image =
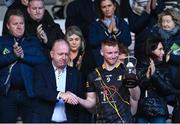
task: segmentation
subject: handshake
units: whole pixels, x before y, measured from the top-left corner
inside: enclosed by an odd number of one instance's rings
[[[79,97],[77,96],[73,93],[69,91],[65,91],[67,92],[59,92],[58,95],[58,99],[61,99],[66,103],[73,105],[77,105],[79,102]]]

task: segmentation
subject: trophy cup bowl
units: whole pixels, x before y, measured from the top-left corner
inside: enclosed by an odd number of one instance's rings
[[[133,56],[127,56],[127,57],[124,62],[124,64],[126,71],[124,75],[123,76],[123,83],[125,86],[125,87],[129,88],[133,88],[137,86],[138,84],[138,79],[136,75],[136,67],[137,59]]]

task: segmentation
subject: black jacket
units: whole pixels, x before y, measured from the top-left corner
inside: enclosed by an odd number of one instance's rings
[[[155,68],[156,68],[154,73],[150,79],[149,80],[146,76],[146,73],[148,69],[149,64],[150,62],[148,58],[143,58],[143,59],[137,66],[137,73],[139,80],[139,85],[141,89],[141,97],[144,97],[145,93],[145,89],[146,90],[150,88],[154,90],[156,94],[160,97],[164,97],[170,94],[175,93],[178,91],[173,87],[172,80],[169,76],[169,68],[167,64],[163,62],[155,61]]]
[[[99,0],[95,0],[94,2],[91,0],[76,0],[72,2],[67,6],[67,16],[65,24],[66,29],[70,26],[75,25],[79,27],[81,29],[86,40],[88,43],[87,39],[88,41],[88,35],[89,29],[88,29],[91,22],[96,18],[97,18],[97,1]]]
[[[58,101],[56,97],[57,97],[58,93],[56,83],[56,81],[54,69],[51,63],[47,63],[49,64],[43,64],[37,67],[36,67],[35,71],[34,84],[35,93],[37,97],[37,101],[35,102],[34,103],[36,108],[36,112],[40,118],[39,117],[37,121],[42,123],[42,122],[46,123],[51,122],[51,120],[53,113],[54,108],[57,101]],[[74,68],[70,67],[67,66],[66,84],[65,91],[69,91],[75,94],[80,97],[84,94],[83,89],[83,85],[82,83],[80,74],[78,70]],[[65,110],[67,118],[67,122],[70,123],[78,123],[81,117],[81,113],[79,105],[72,105],[65,103]]]
[[[41,23],[42,25],[42,26],[47,36],[48,40],[47,44],[43,44],[43,46],[45,49],[45,50],[47,53],[48,54],[51,49],[53,44],[55,40],[59,39],[63,39],[64,37],[64,35],[60,27],[57,23],[55,23],[53,19],[47,10],[46,9],[43,17],[41,21],[40,22],[34,21],[29,15],[27,18],[25,25],[26,29],[25,30],[27,35],[33,36],[37,36],[37,28]]]
[[[142,61],[139,62],[137,66],[137,75],[139,79],[139,85],[141,90],[141,94],[140,99],[138,104],[138,108],[137,115],[141,117],[145,117],[149,118],[148,111],[144,111],[146,107],[147,108],[150,109],[152,108],[149,108],[153,106],[153,111],[155,107],[156,109],[155,113],[158,116],[168,117],[167,104],[166,96],[173,94],[177,91],[173,86],[172,82],[169,76],[169,69],[166,63],[158,61],[154,61],[155,65],[155,71],[154,73],[150,78],[149,80],[146,76],[146,75],[150,62],[149,58],[144,57],[143,56]],[[158,100],[162,102],[154,102],[148,107],[146,102],[143,101],[146,99],[148,100],[153,99],[153,98]],[[156,111],[161,111],[159,112],[164,114],[160,115]]]

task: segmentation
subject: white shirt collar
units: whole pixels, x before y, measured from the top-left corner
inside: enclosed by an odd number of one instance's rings
[[[55,71],[59,71],[63,73],[64,73],[65,69],[66,71],[67,66],[66,66],[62,69],[57,68],[54,64],[53,61],[52,63],[54,70]]]

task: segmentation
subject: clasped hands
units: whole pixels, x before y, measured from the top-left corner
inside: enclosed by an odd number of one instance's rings
[[[73,93],[69,91],[65,91],[67,92],[59,92],[59,94],[58,94],[61,99],[66,103],[73,105],[77,105],[79,102],[79,97],[77,96]]]
[[[108,28],[108,32],[110,33],[114,32],[112,33],[117,33],[119,31],[116,25],[116,23],[115,18],[112,18],[112,20]]]

